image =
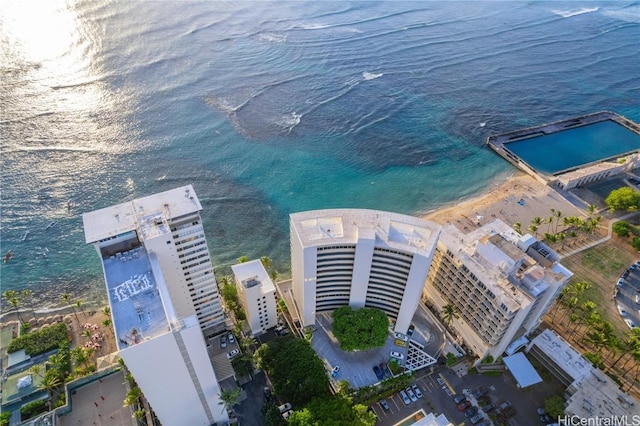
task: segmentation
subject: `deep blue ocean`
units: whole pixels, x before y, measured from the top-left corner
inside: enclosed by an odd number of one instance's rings
[[[13,250],[14,258],[1,268],[1,290],[31,288],[43,301],[54,305],[63,291],[91,300],[105,294],[101,268],[95,250],[84,242],[81,213],[191,183],[204,206],[203,217],[213,261],[222,272],[240,256],[270,256],[283,276],[289,271],[288,213],[310,209],[360,206],[414,215],[479,193],[515,171],[485,146],[486,136],[606,109],[640,122],[640,2],[474,2],[184,1],[44,1],[4,0],[0,13],[1,251]]]

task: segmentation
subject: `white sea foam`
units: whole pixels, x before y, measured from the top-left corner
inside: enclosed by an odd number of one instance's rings
[[[632,6],[621,9],[613,10],[607,9],[603,10],[603,14],[607,16],[612,18],[617,19],[628,22],[640,23],[640,6]]]
[[[315,23],[316,24],[312,23],[308,24],[300,24],[295,26],[294,28],[308,30],[315,30],[328,28],[332,26],[333,25]]]
[[[376,79],[383,76],[385,74],[381,73],[378,73],[378,74],[367,72],[363,72],[362,74],[364,79],[367,80],[371,80]]]
[[[579,15],[598,11],[600,7],[595,7],[593,8],[583,8],[575,10],[552,10],[553,13],[560,16],[564,18],[567,18]]]
[[[282,117],[278,124],[282,126],[283,128],[287,129],[287,133],[290,133],[294,127],[295,127],[301,122],[302,115],[295,112],[289,114]]]
[[[286,35],[282,34],[270,33],[261,33],[257,36],[261,39],[268,42],[277,43],[282,43],[286,42],[287,38]]]
[[[486,122],[481,122],[480,124],[479,122],[479,127],[484,127],[486,126]]]

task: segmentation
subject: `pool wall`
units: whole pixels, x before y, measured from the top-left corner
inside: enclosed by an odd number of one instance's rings
[[[640,151],[637,149],[623,153],[619,153],[612,156],[601,158],[593,161],[550,173],[539,170],[527,163],[528,162],[507,148],[510,143],[552,134],[605,121],[613,121],[639,136],[640,136],[640,126],[631,120],[609,111],[599,112],[562,120],[548,124],[518,130],[498,135],[489,136],[487,140],[489,147],[516,167],[529,174],[541,182],[546,184],[555,179],[559,175],[601,163],[607,160],[619,158],[632,153]]]

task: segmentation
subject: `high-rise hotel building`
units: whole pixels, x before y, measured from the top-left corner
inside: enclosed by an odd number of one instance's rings
[[[508,345],[515,339],[529,333],[538,326],[540,319],[572,276],[571,272],[558,263],[559,258],[553,250],[530,235],[520,235],[502,221],[496,220],[466,234],[461,233],[457,228],[449,224],[444,226],[437,245],[423,294],[440,312],[445,305],[453,305],[458,318],[452,319],[451,325],[480,359],[490,354],[495,358],[503,354]]]
[[[149,402],[163,424],[209,425],[217,422],[223,424],[229,420],[226,411],[220,409],[220,389],[206,349],[202,330],[217,328],[224,320],[212,266],[199,213],[201,206],[191,185],[83,214],[86,242],[94,245],[101,259],[119,353]]]
[[[410,216],[381,211],[358,209],[328,209],[290,214],[292,282],[294,299],[302,324],[306,326],[314,324],[316,313],[331,311],[342,306],[381,308],[395,323],[395,330],[403,333],[407,331],[418,304],[440,231],[439,225]]]

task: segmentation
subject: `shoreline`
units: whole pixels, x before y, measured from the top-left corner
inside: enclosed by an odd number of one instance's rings
[[[584,216],[585,212],[573,205],[550,187],[538,181],[524,172],[518,171],[502,182],[497,182],[488,187],[485,192],[465,200],[459,201],[419,215],[423,219],[432,221],[441,225],[453,224],[463,231],[469,231],[496,219],[501,219],[511,227],[517,222],[521,223],[522,230],[526,231],[535,216],[546,220],[551,214],[551,209],[562,212],[563,216]]]

